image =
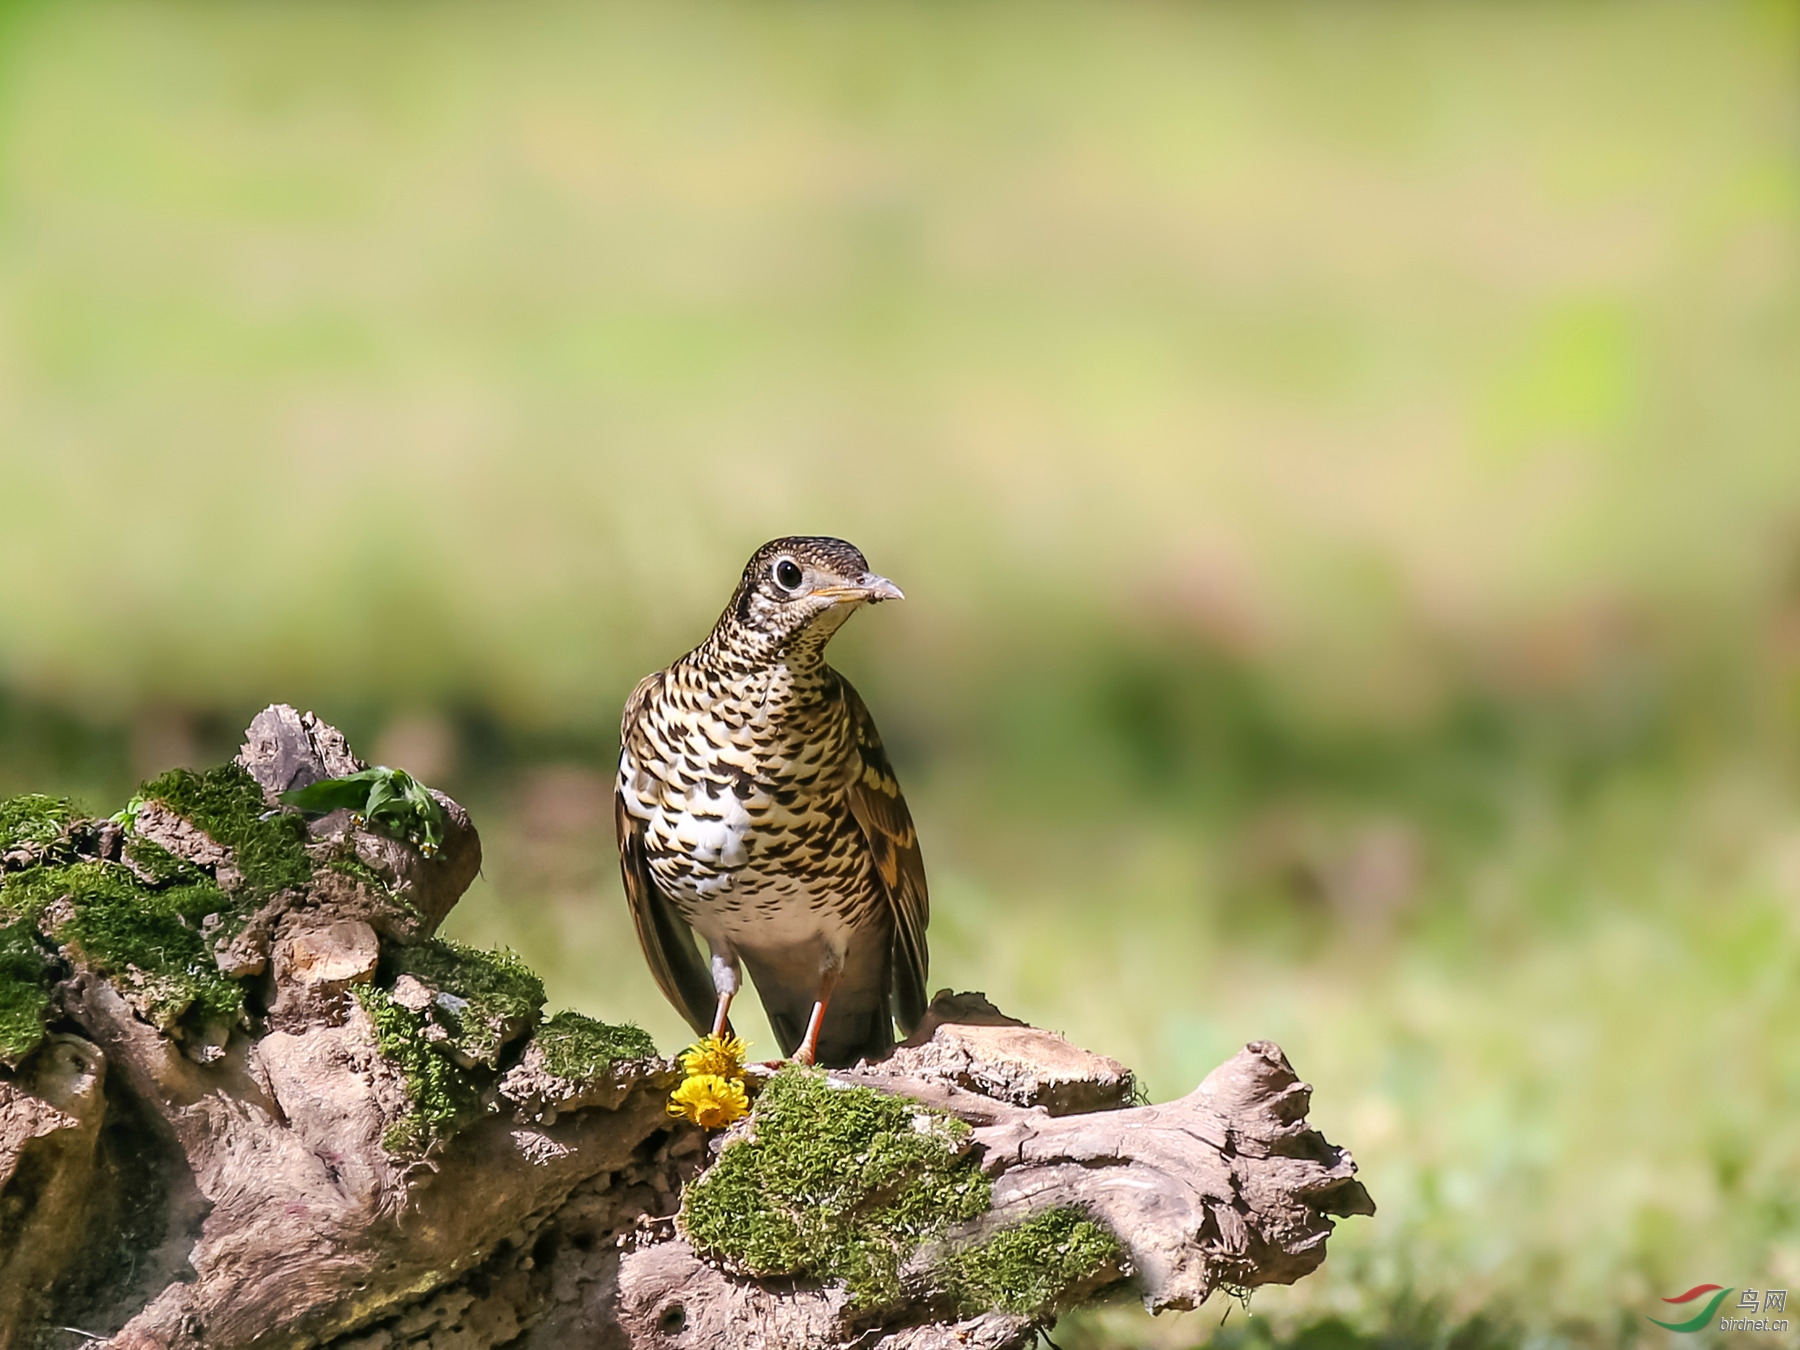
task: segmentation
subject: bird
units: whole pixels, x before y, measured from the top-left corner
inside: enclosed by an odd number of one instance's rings
[[[746,966],[784,1055],[801,1064],[841,1067],[879,1058],[920,1022],[926,1007],[928,890],[916,829],[872,716],[853,685],[825,662],[825,646],[847,619],[861,607],[905,598],[897,584],[871,571],[861,550],[840,538],[792,535],[766,543],[751,556],[725,609],[703,642],[669,666],[640,680],[624,704],[614,817],[624,888],[641,946],[658,986],[698,1034],[731,1035],[729,1012]],[[702,960],[695,933],[710,949]]]

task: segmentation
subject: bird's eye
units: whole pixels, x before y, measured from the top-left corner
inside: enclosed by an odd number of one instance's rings
[[[789,592],[798,592],[803,582],[803,574],[801,569],[792,559],[782,558],[774,565],[773,576],[778,586]]]

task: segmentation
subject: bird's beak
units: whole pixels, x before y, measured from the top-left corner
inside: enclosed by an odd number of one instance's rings
[[[839,602],[856,603],[876,603],[891,599],[904,599],[904,594],[898,586],[886,578],[866,571],[855,583],[818,589],[812,594]]]
[[[877,603],[884,600],[900,600],[905,598],[902,590],[894,583],[886,578],[870,572],[865,572],[859,579],[857,588],[861,591],[864,599],[870,603]]]

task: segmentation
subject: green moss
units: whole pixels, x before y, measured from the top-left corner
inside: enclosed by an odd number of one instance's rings
[[[269,815],[269,807],[257,782],[235,761],[202,773],[177,768],[143,785],[141,793],[146,800],[158,801],[207,833],[215,842],[232,850],[234,864],[254,892],[262,896],[306,883],[313,869],[304,848],[309,838],[304,819],[288,811]]]
[[[305,882],[310,875],[304,822],[288,814],[261,819],[267,808],[259,786],[240,766],[229,764],[202,774],[177,769],[144,785],[143,799],[161,802],[229,849],[247,885],[241,897],[229,897],[208,875],[146,839],[128,838],[125,851],[131,865],[92,860],[39,865],[5,877],[0,889],[0,921],[17,920],[28,933],[57,899],[69,897],[69,913],[59,916],[56,939],[77,949],[84,964],[130,990],[145,1013],[166,1030],[185,1020],[200,1024],[235,1023],[243,1013],[242,987],[219,971],[213,952],[215,938],[240,924],[253,903],[271,892]],[[22,797],[0,804],[0,838],[40,848],[64,836],[75,814],[68,802],[46,797]],[[26,1035],[41,1009],[18,979],[0,972],[0,1024],[0,1039]]]
[[[221,973],[202,927],[209,915],[233,913],[233,904],[215,883],[203,878],[157,890],[141,885],[127,867],[111,863],[85,863],[54,870],[45,887],[70,896],[74,914],[57,931],[58,938],[75,944],[92,970],[136,986],[153,1018],[168,1028],[193,1011],[202,1022],[236,1022],[244,1007],[241,986]]]
[[[242,987],[219,971],[213,952],[214,938],[240,924],[251,905],[274,891],[306,882],[311,873],[304,822],[288,814],[261,819],[267,808],[259,786],[241,767],[231,764],[200,774],[178,769],[145,785],[143,798],[163,803],[230,850],[247,884],[239,898],[229,897],[207,874],[145,839],[127,839],[129,865],[95,860],[73,861],[73,849],[47,850],[68,835],[76,814],[68,801],[42,796],[17,797],[0,804],[0,845],[36,849],[39,865],[3,877],[0,893],[0,932],[8,935],[0,954],[0,1058],[15,1058],[20,1047],[41,1039],[49,969],[37,945],[36,930],[47,909],[66,896],[68,911],[57,910],[56,940],[78,951],[83,964],[129,990],[144,1013],[167,1031],[186,1020],[190,1025],[233,1024],[243,1016]]]
[[[110,885],[131,886],[134,882],[127,869],[119,869],[122,875],[115,880],[105,863],[89,862],[74,867],[48,864],[36,866],[0,877],[0,920],[22,919],[35,924],[47,908],[60,897],[68,895],[82,883],[95,883],[103,879]]]
[[[378,896],[391,896],[391,892],[386,882],[354,852],[353,846],[346,840],[339,849],[327,859],[324,865],[330,870],[352,879]]]
[[[515,954],[506,951],[486,952],[448,941],[434,939],[414,946],[398,948],[392,959],[394,973],[412,975],[441,996],[434,1007],[452,1035],[451,1045],[469,1058],[495,1065],[501,1048],[535,1022],[546,998],[542,982]]]
[[[203,875],[199,870],[162,847],[144,839],[132,838],[124,846],[124,855],[153,886],[169,884],[178,881],[195,881]]]
[[[648,1034],[634,1024],[610,1025],[571,1011],[564,1011],[549,1019],[536,1032],[533,1039],[543,1049],[546,1071],[559,1077],[575,1080],[590,1079],[602,1075],[617,1061],[649,1058],[656,1054],[656,1047]]]
[[[436,995],[431,1004],[418,1013],[396,1002],[391,992],[381,988],[359,988],[355,993],[375,1025],[380,1052],[403,1072],[411,1104],[407,1114],[388,1129],[382,1143],[390,1153],[416,1158],[482,1113],[482,1086],[493,1078],[480,1067],[496,1068],[502,1048],[535,1023],[545,997],[540,979],[511,952],[487,952],[435,939],[389,953],[390,976],[412,975]],[[551,1072],[574,1080],[596,1077],[618,1060],[654,1056],[655,1048],[648,1035],[634,1025],[614,1026],[566,1011],[546,1021],[536,1032]]]
[[[357,996],[375,1024],[380,1052],[402,1070],[412,1104],[408,1114],[388,1129],[382,1143],[392,1154],[417,1157],[481,1112],[480,1079],[450,1058],[454,1055],[495,1066],[503,1045],[535,1022],[545,997],[541,981],[511,952],[484,952],[448,941],[434,940],[395,950],[390,956],[392,976],[412,975],[438,996],[425,1012],[415,1012],[395,1002],[390,992],[377,988],[358,988]]]
[[[1068,1295],[1090,1292],[1083,1287],[1109,1267],[1117,1268],[1125,1252],[1114,1236],[1078,1209],[1064,1207],[1045,1211],[1000,1231],[980,1244],[957,1251],[934,1266],[931,1276],[966,1316],[994,1310],[1030,1316],[1051,1313],[1069,1304]]]
[[[49,906],[65,895],[71,902],[70,913],[55,930],[57,939],[76,946],[89,967],[134,989],[158,1024],[170,1028],[192,1012],[203,1022],[235,1022],[244,1007],[241,987],[221,973],[202,929],[209,915],[233,913],[232,901],[211,881],[203,877],[161,889],[148,888],[123,864],[91,861],[65,866],[39,866],[8,876],[0,890],[0,915],[33,926]]]
[[[0,923],[25,920],[34,924],[43,911],[61,892],[51,880],[61,872],[60,867],[40,866],[0,876]]]
[[[433,1047],[424,1037],[426,1018],[397,1004],[386,991],[365,986],[356,988],[356,996],[375,1026],[380,1053],[402,1071],[412,1105],[407,1114],[388,1128],[381,1143],[388,1152],[402,1156],[422,1156],[433,1142],[446,1137],[480,1110],[480,1094],[473,1080]]]
[[[698,1250],[756,1276],[790,1276],[846,1283],[854,1308],[865,1312],[893,1303],[900,1293],[899,1267],[921,1242],[989,1208],[990,1184],[967,1151],[968,1125],[910,1102],[863,1088],[833,1088],[822,1074],[787,1068],[771,1079],[755,1103],[752,1135],[728,1143],[715,1165],[687,1189],[681,1213],[682,1228]]]
[[[0,1063],[16,1065],[43,1040],[46,1013],[49,1005],[50,968],[38,943],[34,924],[24,919],[0,927]]]
[[[37,794],[26,794],[0,801],[0,852],[23,848],[44,849],[55,843],[78,816],[69,800]]]

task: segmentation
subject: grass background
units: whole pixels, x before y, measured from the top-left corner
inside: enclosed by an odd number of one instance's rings
[[[148,772],[226,754],[250,713],[275,698],[318,708],[375,757],[414,768],[473,806],[489,864],[448,931],[517,948],[560,1003],[685,1039],[636,954],[613,869],[608,800],[617,711],[632,682],[699,639],[752,547],[780,532],[844,534],[911,597],[856,620],[832,650],[875,708],[921,824],[933,888],[933,984],[967,987],[1139,1067],[1156,1097],[1176,1096],[1248,1038],[1276,1038],[1317,1091],[1313,1120],[1356,1154],[1381,1214],[1344,1223],[1321,1273],[1229,1317],[1089,1313],[1056,1333],[1072,1348],[1662,1345],[1643,1315],[1692,1283],[1800,1287],[1800,379],[1800,11],[1788,3],[822,3],[16,1],[0,12],[0,791],[63,790],[109,810]]]

